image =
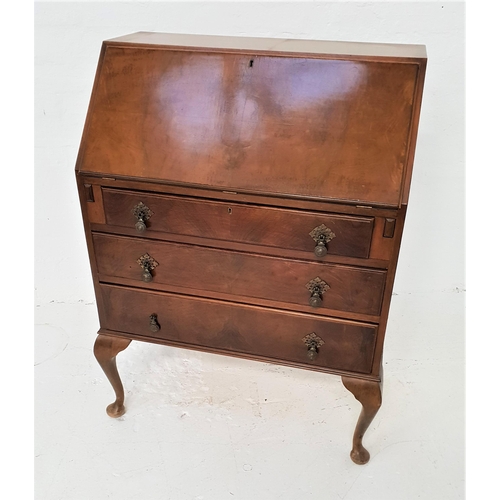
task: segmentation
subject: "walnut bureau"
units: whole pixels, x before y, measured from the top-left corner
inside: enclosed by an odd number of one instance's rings
[[[124,414],[124,391],[116,367],[116,356],[134,339],[337,374],[363,407],[354,434],[351,459],[361,465],[370,459],[361,439],[381,405],[383,345],[409,193],[426,63],[425,46],[181,35],[143,32],[104,41],[75,168],[100,322],[94,353],[117,395],[106,411],[112,418]]]

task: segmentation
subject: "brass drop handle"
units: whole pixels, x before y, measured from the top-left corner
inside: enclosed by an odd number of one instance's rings
[[[318,347],[317,343],[313,342],[312,341],[310,346],[309,346],[307,355],[310,360],[315,360],[318,354]]]
[[[157,315],[155,314],[151,314],[149,317],[149,328],[151,332],[155,333],[159,331],[160,330],[160,326],[157,319]]]
[[[140,232],[144,232],[146,229],[146,225],[144,220],[142,217],[138,217],[138,220],[135,225],[136,230]]]
[[[137,220],[135,227],[138,232],[143,232],[147,229],[146,222],[154,213],[142,202],[140,202],[133,208],[132,212]]]
[[[328,252],[327,243],[331,241],[336,235],[329,228],[323,224],[322,224],[312,230],[309,234],[316,243],[314,250],[315,256],[319,258],[324,257]]]
[[[152,281],[152,275],[150,270],[149,267],[145,267],[143,272],[142,275],[142,280],[147,283]]]
[[[302,340],[306,345],[307,349],[307,356],[311,361],[316,359],[319,353],[319,349],[325,342],[317,335],[313,332],[305,336]]]
[[[141,277],[142,281],[148,283],[152,281],[153,277],[152,271],[160,264],[152,257],[147,253],[138,258],[136,262],[137,262],[143,270]]]
[[[322,303],[321,292],[320,288],[319,286],[315,286],[309,299],[309,305],[313,307],[320,307]]]
[[[318,257],[323,257],[327,255],[326,236],[322,233],[318,238],[317,244],[314,249],[314,254]]]
[[[322,305],[323,298],[323,294],[330,289],[330,286],[324,281],[319,277],[316,277],[308,282],[305,287],[310,291],[311,295],[309,299],[309,305],[316,308]]]

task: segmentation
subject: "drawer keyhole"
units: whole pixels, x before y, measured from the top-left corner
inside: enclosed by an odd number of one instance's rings
[[[227,211],[228,209],[228,214],[232,214],[232,209],[233,208],[229,207],[228,207]]]

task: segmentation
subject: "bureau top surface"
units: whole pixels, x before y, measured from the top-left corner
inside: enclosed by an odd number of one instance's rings
[[[189,186],[283,196],[289,196],[387,206],[400,206],[408,195],[425,66],[425,47],[417,46],[290,40],[138,33],[104,42],[76,168],[81,172],[127,178],[139,178]]]
[[[227,36],[181,34],[150,32],[138,32],[107,40],[111,43],[122,44],[142,44],[174,47],[179,48],[184,47],[194,49],[212,49],[246,51],[259,51],[292,54],[329,55],[346,56],[421,59],[426,59],[426,50],[425,45],[380,43],[353,42],[322,40],[287,39]]]

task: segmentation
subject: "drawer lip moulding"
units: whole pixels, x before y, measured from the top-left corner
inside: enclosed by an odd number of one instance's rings
[[[376,334],[376,325],[316,316],[293,312],[232,303],[210,299],[190,297],[169,293],[143,290],[103,284],[101,288],[106,310],[102,325],[105,329],[189,344],[249,354],[255,356],[261,355],[271,359],[276,358],[313,367],[317,366],[334,371],[349,371],[367,374],[371,372]],[[311,362],[308,356],[308,350],[303,338],[314,332],[326,342],[318,350],[317,358]],[[150,315],[155,315],[159,330],[151,331]]]
[[[135,281],[135,286],[146,286],[153,289],[160,285],[191,289],[193,294],[203,291],[226,294],[229,299],[239,297],[250,301],[254,298],[312,307],[310,301],[316,286],[321,303],[314,307],[314,312],[331,311],[342,311],[379,317],[387,272],[381,270],[315,262],[308,262],[178,243],[165,242],[98,233],[93,233],[93,239],[99,276],[112,281],[122,278]]]
[[[267,207],[246,204],[211,201],[103,188],[103,201],[107,225],[134,229],[136,225],[138,208],[143,206],[146,213],[144,235],[152,233],[166,233],[215,239],[313,252],[318,243],[310,232],[325,232],[329,240],[325,243],[328,254],[364,258],[369,256],[374,221],[374,217],[365,217]]]

